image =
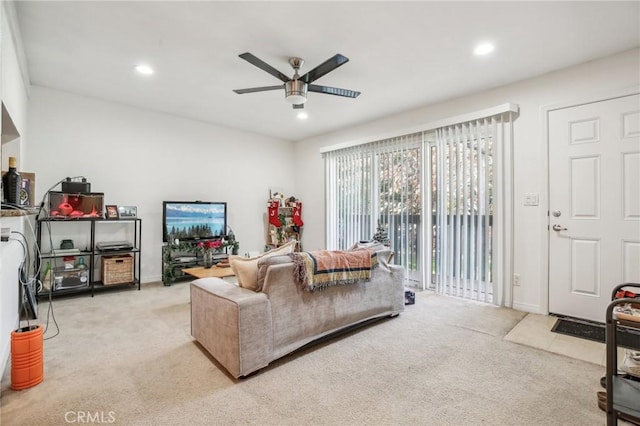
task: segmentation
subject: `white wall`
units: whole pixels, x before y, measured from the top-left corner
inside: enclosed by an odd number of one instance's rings
[[[36,199],[40,200],[51,186],[68,176],[85,176],[90,183],[92,192],[104,192],[106,204],[138,206],[138,217],[142,218],[142,282],[161,280],[162,200],[195,200],[226,201],[228,205],[228,221],[240,243],[240,252],[263,251],[265,243],[266,207],[270,187],[280,187],[287,191],[294,190],[293,147],[290,142],[239,131],[32,85],[29,106],[29,142],[26,153],[29,161],[23,167],[36,173]]]
[[[24,137],[26,130],[27,112],[27,92],[23,72],[20,68],[20,57],[22,49],[15,21],[15,11],[12,3],[3,1],[0,8],[0,98],[10,116],[17,132]],[[0,373],[4,371],[10,352],[10,333],[20,324],[18,315],[19,303],[18,267],[23,255],[22,245],[14,241],[0,243],[0,369]],[[0,218],[0,227],[8,227],[13,230],[26,232],[22,218]],[[0,149],[0,157],[5,158],[4,147],[9,146],[10,155],[16,155],[20,148],[14,142],[10,142]],[[2,161],[2,169],[7,170],[7,160]]]
[[[547,160],[541,109],[545,106],[603,95],[624,88],[640,85],[640,48],[503,87],[429,106],[335,133],[303,141],[296,144],[295,151],[297,174],[300,178],[296,187],[296,195],[304,201],[303,215],[305,223],[304,245],[309,250],[325,247],[324,204],[324,170],[319,148],[354,140],[375,140],[377,136],[394,132],[400,136],[405,129],[508,102],[520,104],[520,114],[514,124],[514,151],[514,273],[521,275],[521,285],[514,288],[513,305],[516,309],[546,314],[547,275],[545,254],[547,241],[546,216],[548,195],[546,179]],[[540,194],[540,203],[538,207],[523,206],[523,198],[526,193]]]
[[[25,135],[27,115],[27,88],[28,84],[23,73],[26,71],[19,66],[23,58],[23,53],[19,30],[15,21],[15,12],[13,4],[9,2],[3,2],[3,8],[1,27],[2,34],[1,55],[2,72],[1,81],[1,87],[2,101],[11,117],[15,126],[22,136]],[[6,167],[5,162],[2,167]]]

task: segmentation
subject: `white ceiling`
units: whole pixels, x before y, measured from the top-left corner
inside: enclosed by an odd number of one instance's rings
[[[362,2],[358,1],[322,2],[109,1],[17,1],[16,7],[31,83],[139,107],[290,140],[300,140],[433,103],[521,80],[639,46],[640,42],[639,2]],[[282,84],[279,80],[238,57],[242,52],[250,52],[289,76],[293,73],[286,60],[291,56],[300,56],[306,61],[302,74],[339,52],[351,61],[315,82],[363,92],[356,100],[310,92],[306,108],[310,116],[306,121],[297,120],[282,91],[275,91],[238,95],[232,89]],[[478,41],[493,41],[497,49],[487,57],[474,57],[472,50]],[[150,78],[135,74],[132,67],[141,62],[151,65],[157,72]]]

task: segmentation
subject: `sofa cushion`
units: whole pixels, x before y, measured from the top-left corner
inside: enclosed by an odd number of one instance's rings
[[[231,267],[238,280],[238,286],[249,289],[255,291],[259,291],[258,286],[258,263],[260,259],[291,253],[298,241],[291,241],[275,249],[269,251],[259,256],[248,258],[242,256],[234,255],[229,257]]]
[[[285,255],[272,256],[259,259],[257,265],[258,269],[257,276],[257,286],[256,291],[262,291],[263,289],[266,276],[268,268],[272,265],[291,263],[293,263],[291,257],[285,254]]]

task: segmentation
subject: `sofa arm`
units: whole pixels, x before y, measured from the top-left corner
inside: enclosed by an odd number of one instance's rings
[[[266,295],[242,288],[218,278],[204,278],[193,281],[190,286],[191,296],[191,334],[206,350],[236,378],[241,377],[265,367],[271,361],[272,347],[272,329],[270,303]]]

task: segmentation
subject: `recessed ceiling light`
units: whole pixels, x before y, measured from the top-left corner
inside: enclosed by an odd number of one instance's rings
[[[479,56],[486,55],[492,52],[495,48],[495,46],[491,43],[480,43],[482,44],[477,45],[475,49],[474,50],[474,54]]]
[[[309,117],[308,116],[307,112],[303,111],[301,111],[297,114],[297,118],[301,120],[305,120]]]
[[[140,64],[135,67],[135,70],[139,73],[145,75],[150,75],[154,73],[153,69],[149,66],[148,65]]]

